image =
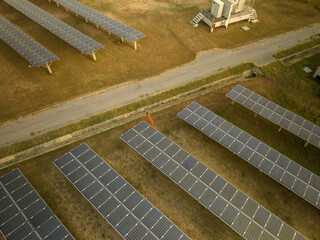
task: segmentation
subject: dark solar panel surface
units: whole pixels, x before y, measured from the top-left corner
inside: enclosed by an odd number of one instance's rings
[[[104,46],[97,42],[91,38],[58,19],[30,2],[26,0],[3,0],[8,4],[46,29],[69,44],[83,53],[88,54],[96,51],[104,47]]]
[[[319,148],[320,148],[320,127],[288,110],[273,102],[240,85],[238,85],[226,95],[227,97],[247,108],[253,111],[263,117],[271,121],[282,128],[287,130],[293,134],[298,136],[304,140],[310,143]]]
[[[146,36],[146,35],[138,31],[131,28],[126,25],[119,22],[83,4],[75,0],[53,0],[57,3],[60,4],[65,7],[85,18],[100,26],[104,28],[125,39],[130,42],[135,41]]]
[[[29,62],[35,67],[39,67],[45,65],[54,61],[58,60],[59,58],[41,45],[36,41],[22,31],[11,23],[5,19],[0,16],[0,38],[12,48]]]
[[[0,230],[4,237],[8,240],[39,239],[70,240],[74,239],[35,190],[22,174],[19,169],[16,169],[1,177],[0,178]]]
[[[289,239],[294,240],[306,238],[292,228],[287,224],[270,212],[206,166],[147,123],[143,121],[122,135],[121,139],[129,145],[142,156],[188,193],[195,199],[239,234],[246,239],[254,240],[261,239],[283,239]]]
[[[102,159],[87,145],[84,143],[79,146],[55,161],[54,164],[82,194],[91,204],[116,230],[124,239],[144,240],[151,239],[179,240],[190,239],[135,189],[110,166]]]
[[[298,195],[318,208],[320,208],[320,177],[298,164],[244,131],[197,103],[193,102],[178,114],[178,116],[205,134],[257,168],[280,183],[284,186]]]

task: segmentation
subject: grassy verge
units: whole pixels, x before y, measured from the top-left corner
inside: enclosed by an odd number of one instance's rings
[[[278,52],[272,55],[277,59],[280,59],[288,56],[302,51],[313,47],[320,44],[320,36],[317,36],[316,38],[311,41],[306,43],[300,44],[292,48],[283,50]]]
[[[49,141],[65,135],[100,123],[121,115],[132,112],[136,110],[145,106],[153,104],[189,91],[206,85],[227,77],[237,74],[241,73],[252,68],[255,65],[252,63],[245,63],[240,65],[223,71],[214,75],[198,80],[189,83],[183,86],[169,90],[164,92],[142,100],[106,112],[101,114],[96,115],[78,122],[56,130],[47,133],[36,137],[30,140],[24,141],[5,148],[1,149],[0,158],[28,149],[32,147]],[[35,133],[30,134],[34,135]]]

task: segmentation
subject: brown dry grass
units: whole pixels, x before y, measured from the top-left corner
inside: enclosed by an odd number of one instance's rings
[[[193,60],[197,52],[213,48],[231,48],[297,28],[319,21],[320,12],[311,5],[299,0],[271,0],[267,1],[257,0],[256,7],[261,23],[254,25],[250,25],[251,31],[245,32],[239,28],[247,23],[243,22],[231,25],[228,29],[216,29],[211,35],[207,26],[201,23],[198,29],[193,29],[188,23],[199,10],[210,8],[210,0],[193,1],[189,0],[146,0],[124,1],[106,0],[82,1],[85,3],[145,33],[147,37],[139,41],[137,53],[128,44],[118,45],[117,37],[110,37],[104,32],[97,30],[92,26],[45,1],[39,1],[33,0],[32,2],[93,38],[107,47],[97,53],[98,61],[95,63],[44,29],[3,2],[0,2],[0,14],[30,35],[50,50],[60,57],[60,61],[53,63],[53,75],[48,75],[45,69],[35,69],[27,67],[27,62],[4,43],[0,40],[0,83],[1,87],[0,102],[0,122],[11,120],[97,90],[102,89],[132,80],[137,80],[158,74],[163,71]]]
[[[320,214],[319,210],[256,169],[177,117],[177,113],[190,102],[187,102],[153,115],[156,128],[208,166],[286,222],[308,238],[313,240],[320,239]],[[87,139],[86,143],[90,146],[118,172],[180,228],[193,239],[221,239],[231,240],[243,239],[216,217],[204,208],[164,175],[119,139],[120,135],[140,121],[136,121]],[[17,165],[36,189],[75,237],[80,240],[113,239],[121,239],[115,231],[89,204],[81,195],[54,166],[51,162],[80,143],[76,143],[32,160]],[[261,140],[316,174],[320,175],[319,149],[311,146],[304,148],[302,140],[285,131],[277,133],[277,127],[270,122],[261,118],[253,118],[253,113],[237,105],[231,105],[225,94],[234,86],[229,86],[196,99],[200,103]],[[312,117],[295,103],[303,104],[305,108],[312,112],[320,108],[320,99],[314,95],[314,83],[301,69],[301,65],[308,65],[319,60],[320,55],[318,55],[287,69],[279,63],[272,64],[263,68],[266,76],[244,83],[243,85],[293,110],[302,116],[312,120]],[[10,171],[13,167],[0,171],[0,175]]]

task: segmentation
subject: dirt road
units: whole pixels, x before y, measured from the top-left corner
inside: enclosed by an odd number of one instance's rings
[[[43,133],[60,128],[67,125],[80,120],[136,101],[140,99],[144,96],[150,96],[207,76],[211,75],[223,69],[237,65],[244,62],[253,62],[258,66],[267,64],[275,60],[271,55],[279,50],[292,47],[300,43],[308,41],[313,35],[320,34],[320,24],[315,24],[305,28],[279,35],[275,37],[230,50],[220,49],[208,51],[199,55],[195,61],[165,72],[157,76],[100,92],[91,94],[82,98],[72,100],[54,108],[5,124],[0,127],[0,147],[2,147],[31,138],[32,133],[36,135],[40,130],[42,135]]]

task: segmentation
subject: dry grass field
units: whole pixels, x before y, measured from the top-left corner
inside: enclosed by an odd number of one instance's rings
[[[311,240],[320,240],[320,211],[304,200],[235,155],[177,117],[177,113],[190,103],[189,101],[153,115],[156,128],[201,161],[286,222]],[[138,120],[90,138],[84,141],[151,202],[189,236],[193,239],[206,240],[219,239],[232,240],[243,239],[216,217],[208,211],[159,171],[120,140],[119,136],[141,120]],[[31,183],[77,240],[122,239],[113,229],[54,166],[51,162],[79,144],[76,143],[53,152],[37,158],[0,171],[0,176],[14,168],[19,167]],[[243,85],[265,96],[304,117],[319,124],[320,118],[320,99],[315,91],[319,84],[301,70],[303,66],[314,67],[320,59],[320,53],[291,67],[285,67],[278,63],[274,63],[262,68],[265,75],[259,78],[245,82]],[[210,109],[315,173],[320,175],[320,150],[310,145],[305,148],[302,140],[285,131],[278,133],[277,127],[270,122],[261,118],[254,118],[252,112],[236,104],[232,105],[224,95],[235,86],[229,86],[200,97],[195,100]]]
[[[135,0],[131,1],[119,0],[81,0],[86,4],[148,35],[139,41],[137,51],[127,44],[118,45],[118,38],[101,31],[59,8],[45,0],[30,0],[35,4],[106,46],[103,50],[98,51],[97,56],[98,62],[93,62],[90,57],[82,54],[2,1],[0,3],[0,14],[34,38],[55,54],[60,57],[59,61],[52,63],[53,75],[49,75],[44,68],[40,69],[29,68],[27,62],[13,50],[0,40],[0,83],[1,87],[0,102],[0,124],[55,105],[91,92],[127,82],[141,79],[158,74],[167,69],[192,61],[198,52],[214,48],[233,48],[256,40],[270,37],[283,32],[299,28],[320,21],[320,11],[314,7],[314,4],[308,4],[303,0],[257,0],[255,6],[257,10],[260,22],[254,25],[248,25],[252,29],[246,33],[239,28],[249,23],[243,22],[231,25],[228,29],[218,28],[213,33],[209,33],[209,28],[201,23],[198,29],[193,29],[188,23],[200,10],[210,8],[211,1],[207,0],[194,1],[190,0]]]

